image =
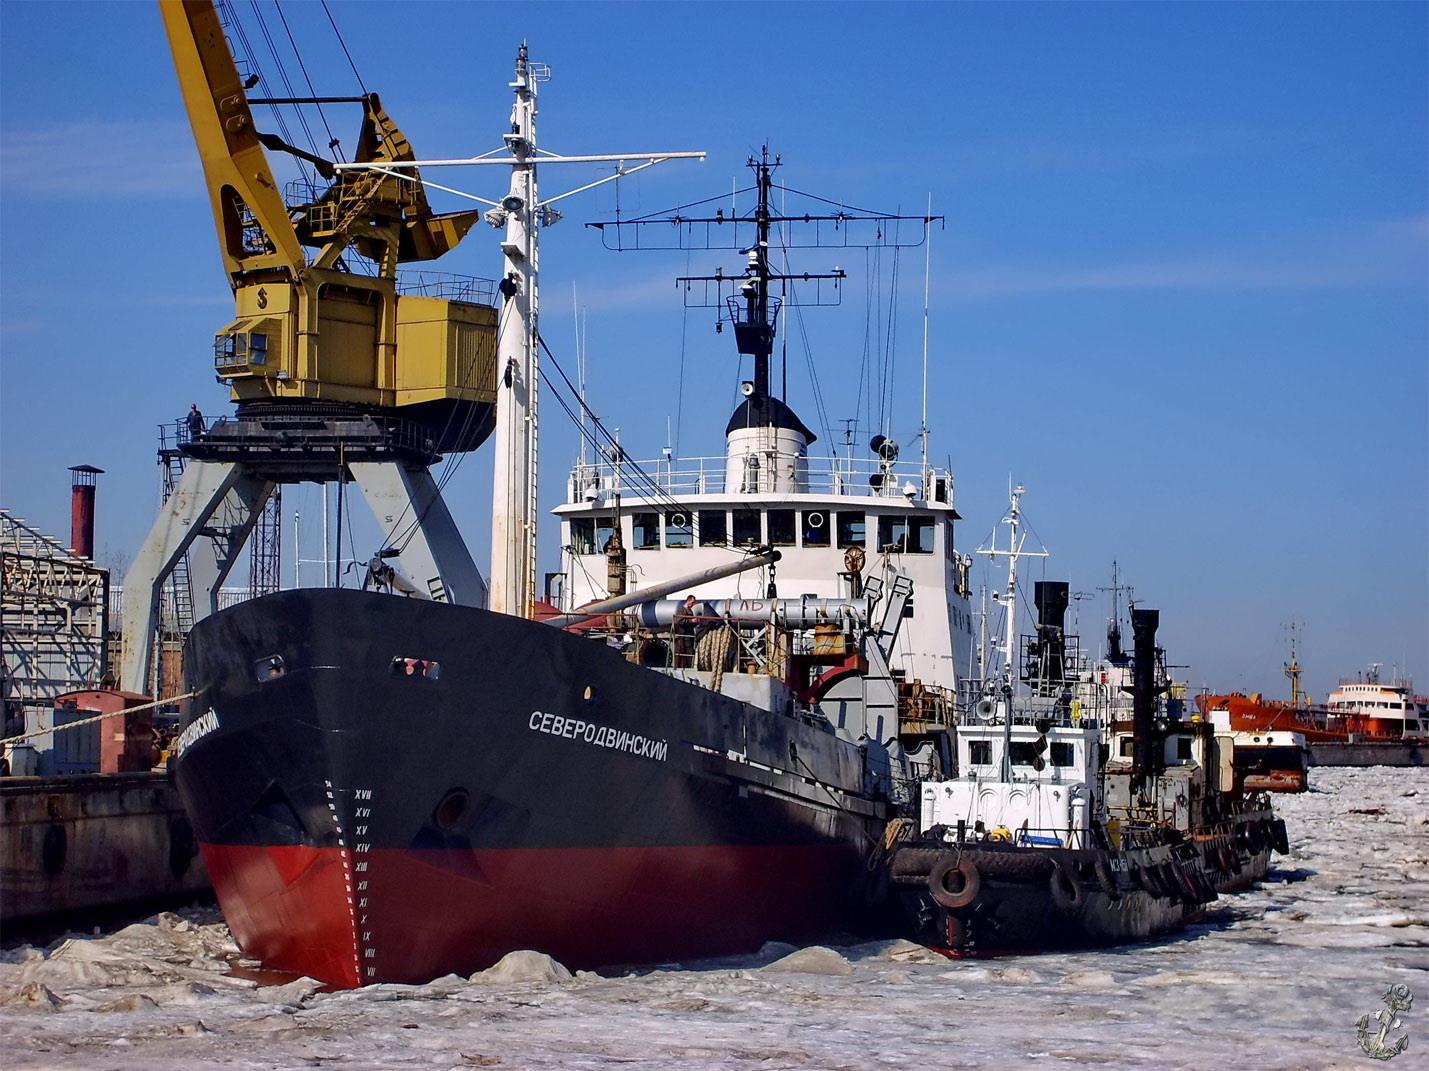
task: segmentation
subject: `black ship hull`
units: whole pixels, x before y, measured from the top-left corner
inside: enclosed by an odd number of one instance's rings
[[[918,941],[955,955],[987,955],[1124,944],[1174,932],[1200,917],[1221,894],[1242,891],[1267,875],[1272,847],[1283,849],[1284,828],[1264,813],[1244,814],[1215,833],[1153,848],[1058,850],[991,844],[957,846],[916,842],[895,852],[888,868],[910,934]]]
[[[222,908],[240,948],[273,967],[300,972],[338,986],[415,981],[482,968],[518,947],[540,949],[575,967],[662,961],[752,949],[769,939],[798,940],[852,925],[869,845],[881,834],[886,807],[865,795],[862,754],[821,724],[761,709],[633,664],[605,645],[540,624],[469,608],[345,590],[299,590],[260,598],[204,619],[190,635],[185,667],[195,698],[172,765]]]

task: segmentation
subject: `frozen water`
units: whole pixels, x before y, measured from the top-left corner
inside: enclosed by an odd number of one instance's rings
[[[45,948],[19,948],[0,955],[0,1051],[4,1068],[103,1068],[112,1071],[188,1071],[197,1067],[390,1069],[411,1068],[817,1068],[1071,1066],[1106,1068],[1360,1068],[1372,1065],[1355,1045],[1355,1020],[1379,1010],[1385,987],[1405,982],[1419,999],[1402,1020],[1411,1048],[1386,1066],[1401,1071],[1429,1065],[1429,770],[1312,770],[1312,793],[1276,799],[1288,825],[1292,850],[1259,890],[1220,901],[1207,921],[1172,939],[1118,950],[952,962],[902,940],[796,950],[773,942],[753,956],[606,976],[581,971],[572,979],[550,958],[523,952],[470,980],[449,976],[423,986],[384,985],[353,992],[321,993],[309,978],[264,987],[229,970],[237,950],[215,914],[167,914],[99,937],[72,937]]]

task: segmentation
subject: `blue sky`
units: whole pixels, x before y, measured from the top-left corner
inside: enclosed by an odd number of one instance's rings
[[[423,155],[453,156],[492,148],[507,118],[510,61],[522,36],[555,76],[542,90],[541,142],[564,152],[704,148],[707,163],[665,165],[622,184],[621,205],[651,210],[728,190],[748,153],[766,139],[784,158],[787,184],[860,204],[919,212],[928,193],[949,224],[933,238],[930,403],[934,453],[956,469],[963,549],[973,549],[1002,511],[1010,472],[1030,489],[1025,508],[1053,554],[1046,571],[1092,592],[1117,557],[1141,601],[1162,608],[1163,636],[1192,683],[1281,692],[1282,621],[1300,620],[1312,693],[1373,660],[1399,664],[1429,686],[1429,402],[1426,9],[1425,4],[1053,5],[333,4],[359,71]],[[226,407],[209,369],[209,340],[231,309],[193,150],[156,9],[146,4],[7,2],[0,20],[0,501],[49,529],[67,533],[67,465],[100,464],[99,552],[119,561],[139,544],[157,497],[152,430],[196,401],[211,415]],[[589,313],[591,401],[636,455],[655,456],[677,411],[682,453],[714,453],[743,371],[704,313],[683,314],[671,279],[687,269],[683,255],[608,253],[581,223],[610,213],[609,190],[572,201],[542,250],[546,337],[570,364],[572,284]],[[866,314],[861,256],[802,254],[807,271],[840,264],[854,273],[842,308],[805,313],[830,418],[853,416]],[[901,267],[894,436],[907,443],[917,425],[921,256],[909,255]],[[355,82],[317,5],[283,4],[319,92],[348,94]],[[464,462],[447,493],[480,561],[485,559],[489,449]],[[551,405],[543,426],[543,504],[557,502],[576,437]],[[496,273],[498,252],[483,228],[438,267],[477,276]],[[789,401],[813,419],[802,351],[795,349]],[[548,193],[596,176],[545,171]],[[460,177],[476,193],[497,192],[492,173]],[[328,117],[350,145],[356,117],[339,111]],[[1087,608],[1081,629],[1095,637],[1101,611]],[[316,497],[291,496],[312,518]]]

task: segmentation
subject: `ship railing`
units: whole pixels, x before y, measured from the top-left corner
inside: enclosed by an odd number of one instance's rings
[[[1340,677],[1337,687],[1360,685],[1378,687],[1387,689],[1402,690],[1412,693],[1414,689],[1413,679],[1408,677],[1390,677],[1386,678],[1375,675],[1359,675],[1352,677]]]
[[[727,473],[728,459],[722,455],[686,457],[662,456],[652,460],[610,459],[573,465],[568,482],[568,503],[597,503],[616,493],[635,498],[678,497],[692,495],[765,494],[780,491],[835,497],[874,497],[897,500],[911,499],[952,506],[954,497],[954,480],[950,470],[913,462],[882,462],[878,460],[806,456],[780,451],[760,451],[761,473],[753,487],[743,469],[732,481]]]
[[[398,272],[396,289],[398,294],[404,296],[423,296],[490,306],[494,306],[497,283],[493,279],[426,270],[406,270]]]

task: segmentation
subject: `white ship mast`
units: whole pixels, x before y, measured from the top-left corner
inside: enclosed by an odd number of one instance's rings
[[[491,206],[485,217],[494,228],[506,228],[502,244],[504,271],[499,287],[504,303],[499,317],[491,562],[488,609],[518,616],[529,617],[535,593],[537,519],[537,390],[539,371],[539,238],[541,229],[561,219],[551,204],[671,159],[705,159],[703,151],[603,153],[566,156],[536,147],[537,86],[551,77],[548,66],[530,60],[525,42],[518,49],[514,80],[509,84],[515,95],[509,131],[503,134],[503,146],[475,157],[373,165],[355,164],[337,165],[340,170],[374,169],[394,174],[394,168],[490,165],[511,167],[510,191],[499,202],[424,181],[425,185]],[[616,163],[615,173],[541,201],[538,193],[538,164]]]
[[[1004,730],[1004,741],[1001,778],[1006,781],[1011,779],[1011,731],[1015,682],[1016,629],[1017,617],[1017,575],[1019,559],[1023,556],[1048,557],[1047,551],[1026,551],[1024,547],[1026,536],[1021,530],[1020,499],[1025,492],[1025,487],[1018,485],[1010,490],[1010,508],[1001,520],[1009,527],[1008,550],[996,547],[996,531],[993,535],[993,545],[988,548],[979,548],[978,553],[993,558],[1004,557],[1008,559],[1007,584],[1003,598],[1005,618],[1003,642],[1001,648],[1002,663],[1000,683],[998,687],[1000,714]],[[984,686],[989,691],[992,686],[989,680]]]

